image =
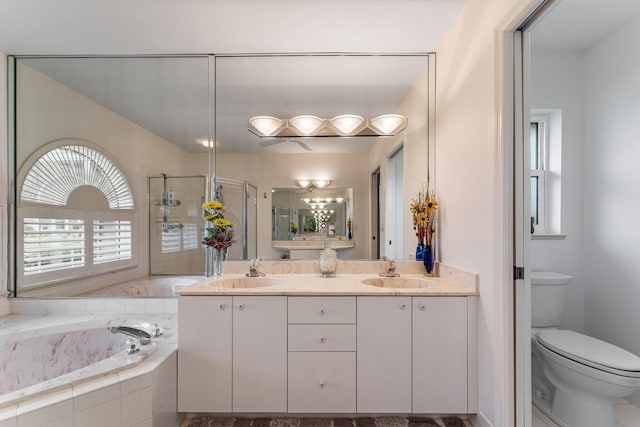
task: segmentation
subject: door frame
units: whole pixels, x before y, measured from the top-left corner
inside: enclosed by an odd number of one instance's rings
[[[530,373],[527,369],[531,362],[530,345],[522,342],[530,339],[530,328],[526,325],[530,304],[530,295],[526,280],[514,278],[514,266],[523,267],[527,279],[528,262],[525,251],[525,232],[528,228],[522,226],[525,204],[522,182],[524,176],[521,163],[519,179],[516,179],[516,162],[522,162],[523,111],[526,100],[522,99],[523,91],[516,95],[516,77],[520,88],[525,86],[522,77],[523,58],[521,49],[515,50],[516,45],[522,46],[519,32],[534,20],[554,0],[521,0],[496,26],[496,61],[495,65],[496,97],[496,136],[495,155],[497,171],[494,184],[496,213],[494,217],[495,243],[494,271],[497,282],[496,297],[498,306],[502,308],[502,323],[496,327],[498,333],[496,347],[502,350],[495,358],[502,368],[495,376],[495,396],[505,396],[505,403],[501,416],[504,425],[513,425],[517,427],[531,427],[531,406]],[[522,266],[515,263],[522,262]]]

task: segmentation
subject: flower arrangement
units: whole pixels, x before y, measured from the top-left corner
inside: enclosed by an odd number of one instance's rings
[[[412,200],[410,207],[413,221],[413,227],[416,233],[419,245],[431,246],[433,242],[433,236],[435,232],[435,215],[438,207],[438,203],[434,196],[427,191],[421,191],[417,193],[417,198]]]
[[[235,224],[227,219],[224,213],[225,207],[219,200],[212,200],[202,205],[203,211],[203,218],[208,223],[205,227],[206,235],[203,239],[203,244],[207,246],[211,246],[218,249],[225,249],[229,247],[234,243],[235,232],[233,228]]]
[[[350,240],[352,237],[352,220],[350,216],[347,221],[347,235]]]

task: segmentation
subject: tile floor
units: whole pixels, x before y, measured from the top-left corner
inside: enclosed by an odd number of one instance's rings
[[[640,408],[631,404],[624,400],[620,400],[615,407],[615,411],[616,427],[640,427]],[[532,412],[533,418],[532,427],[557,427],[556,424],[549,420],[544,414],[534,407]]]

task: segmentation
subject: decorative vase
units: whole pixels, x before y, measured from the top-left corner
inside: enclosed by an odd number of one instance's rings
[[[216,248],[212,246],[205,246],[205,277],[218,276],[222,276],[222,268],[223,262],[226,258],[227,248]]]
[[[424,246],[422,243],[418,243],[416,248],[415,257],[416,261],[420,261],[424,259]]]
[[[433,245],[425,245],[424,248],[424,253],[423,260],[427,273],[431,273],[433,271],[434,265],[434,258]]]

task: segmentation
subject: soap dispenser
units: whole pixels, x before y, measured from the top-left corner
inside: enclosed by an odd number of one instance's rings
[[[320,263],[320,271],[324,277],[335,274],[337,266],[337,252],[331,248],[329,241],[325,241],[325,248],[321,251],[319,263]]]

